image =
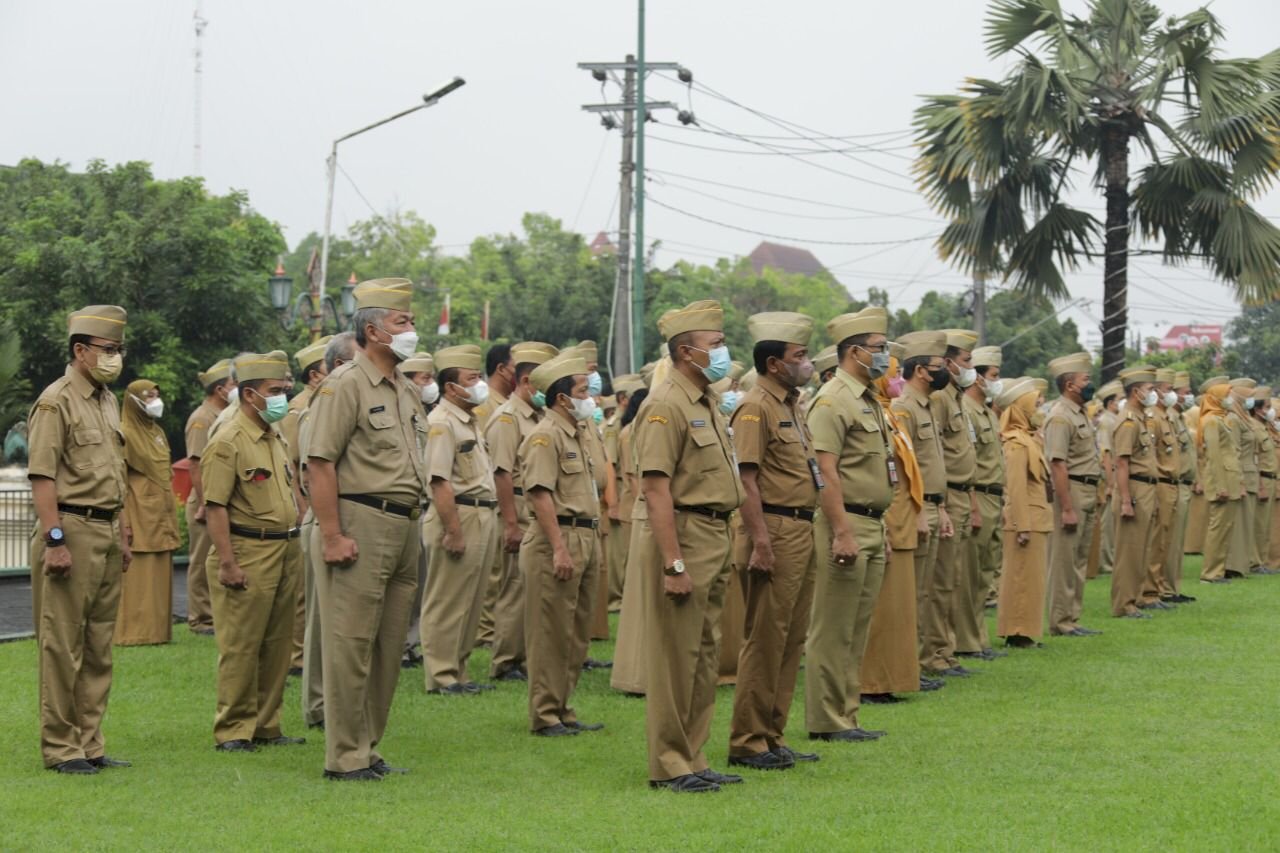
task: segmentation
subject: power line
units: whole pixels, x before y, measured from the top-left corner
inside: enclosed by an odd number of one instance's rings
[[[784,150],[799,153],[826,154],[845,153],[855,151],[878,154],[913,162],[916,158],[896,153],[903,150],[914,150],[918,147],[915,143],[887,148],[864,145],[856,145],[844,148],[817,148],[779,143],[771,143],[779,152],[739,152],[735,149],[725,149],[740,153],[779,153]],[[757,135],[725,130],[715,125],[703,122],[707,126],[678,124],[668,126],[684,132],[700,133],[755,144],[761,137]],[[803,141],[810,137],[801,137]]]
[[[679,190],[743,209],[791,218],[821,221],[861,221],[869,219],[880,219],[882,215],[875,213],[867,213],[856,215],[825,215],[797,213],[752,205],[729,199],[679,184],[659,181],[658,183],[666,188]]]

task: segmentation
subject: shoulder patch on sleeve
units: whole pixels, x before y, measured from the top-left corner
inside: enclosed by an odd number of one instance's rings
[[[36,409],[42,411],[53,412],[57,412],[57,407],[51,403],[43,402],[38,402],[36,405]]]
[[[828,407],[832,406],[832,400],[828,397],[820,397],[814,401],[814,406],[824,406]]]
[[[546,437],[540,436],[532,436],[529,440],[531,445],[536,446],[542,446],[544,447],[549,446],[549,441]]]
[[[668,420],[665,416],[659,415],[651,415],[646,418],[647,423],[658,423],[664,425],[668,424]]]
[[[501,414],[497,418],[499,422],[511,424],[514,423],[514,419],[510,416],[505,414]]]
[[[760,422],[762,418],[758,415],[748,414],[742,414],[739,419],[743,421],[750,422]]]
[[[316,393],[323,395],[330,396],[334,395],[334,391],[331,387],[323,386],[318,389]]]
[[[445,430],[440,427],[432,427],[428,432],[428,438],[443,435],[445,434]]]

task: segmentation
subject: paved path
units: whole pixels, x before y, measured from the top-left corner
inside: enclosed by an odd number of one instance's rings
[[[29,635],[33,630],[33,619],[31,599],[31,586],[29,577],[8,577],[0,580],[0,640]],[[173,583],[173,613],[185,619],[186,609],[186,565],[175,568]]]

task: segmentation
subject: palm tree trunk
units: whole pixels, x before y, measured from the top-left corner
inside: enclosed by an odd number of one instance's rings
[[[1111,120],[1106,123],[1102,135],[1100,153],[1104,168],[1106,205],[1106,226],[1104,272],[1104,312],[1103,323],[1102,382],[1111,381],[1124,366],[1127,331],[1127,257],[1129,238],[1129,130],[1122,120]]]

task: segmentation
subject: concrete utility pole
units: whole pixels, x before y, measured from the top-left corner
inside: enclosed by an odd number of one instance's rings
[[[202,3],[197,0],[193,19],[195,32],[193,98],[193,176],[202,177],[202,83],[203,63],[202,40],[208,21],[202,16]]]
[[[633,363],[632,341],[631,300],[632,285],[630,260],[633,174],[635,170],[633,159],[635,84],[635,68],[628,67],[624,73],[623,103],[629,107],[624,110],[622,127],[623,141],[622,156],[620,165],[619,226],[614,332],[612,369],[619,375],[635,372],[640,363]],[[626,58],[628,65],[634,62],[634,56],[628,54]]]
[[[974,276],[973,299],[973,315],[974,329],[977,333],[979,345],[985,343],[986,333],[986,274],[982,272],[975,272]]]

